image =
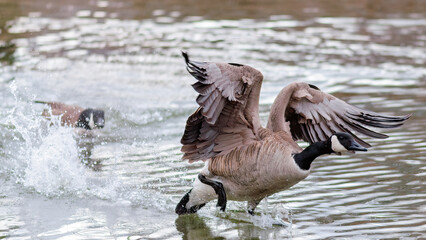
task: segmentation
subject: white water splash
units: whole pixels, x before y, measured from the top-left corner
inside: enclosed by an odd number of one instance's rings
[[[279,204],[271,210],[272,209],[266,210],[270,213],[266,213],[263,211],[261,209],[268,209],[266,204],[268,204],[266,198],[263,203],[264,208],[259,208],[262,214],[258,215],[251,216],[251,220],[255,226],[263,228],[270,228],[279,226],[284,227],[287,231],[289,237],[292,237],[293,233],[293,229],[294,227],[292,217],[292,209],[283,204]]]
[[[53,117],[49,122],[41,116],[41,112],[32,105],[33,99],[27,99],[31,95],[27,93],[25,87],[19,85],[14,81],[9,86],[12,94],[15,99],[14,105],[8,115],[6,122],[9,125],[14,127],[12,135],[14,136],[13,141],[11,145],[13,157],[15,163],[11,166],[18,182],[34,191],[47,196],[59,196],[65,194],[74,194],[79,195],[83,193],[87,190],[86,175],[85,169],[78,157],[78,149],[74,136],[74,129],[60,125],[60,119]]]
[[[78,150],[73,136],[72,129],[61,127],[49,128],[47,136],[43,137],[40,145],[23,151],[30,151],[22,154],[29,155],[23,181],[24,186],[33,188],[38,192],[48,196],[54,196],[61,195],[65,193],[71,193],[79,195],[85,192],[87,189],[85,170],[78,157]]]

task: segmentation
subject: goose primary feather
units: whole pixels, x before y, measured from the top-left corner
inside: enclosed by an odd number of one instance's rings
[[[273,103],[266,128],[261,126],[259,116],[259,97],[263,76],[261,72],[249,66],[236,64],[191,61],[187,54],[183,52],[188,72],[197,80],[192,86],[198,94],[196,101],[200,107],[187,119],[185,130],[181,140],[182,145],[183,159],[190,162],[205,161],[205,166],[194,183],[193,189],[185,195],[176,207],[176,213],[180,214],[193,213],[210,201],[218,197],[218,205],[225,210],[227,200],[248,201],[248,211],[252,213],[257,204],[264,198],[272,194],[290,187],[307,177],[310,171],[311,162],[320,155],[350,151],[363,151],[371,145],[355,135],[353,131],[374,138],[385,138],[389,136],[369,129],[366,127],[387,128],[394,128],[402,125],[410,116],[388,116],[356,107],[320,90],[315,86],[302,82],[294,82],[283,88]],[[304,149],[298,146],[297,140],[307,141],[311,145]]]

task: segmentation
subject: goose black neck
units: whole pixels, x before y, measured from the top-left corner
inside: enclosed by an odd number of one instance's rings
[[[320,155],[329,154],[333,153],[330,141],[319,141],[321,142],[317,142],[313,143],[309,146],[299,153],[294,155],[295,162],[296,162],[301,169],[305,170],[309,170],[312,162]]]

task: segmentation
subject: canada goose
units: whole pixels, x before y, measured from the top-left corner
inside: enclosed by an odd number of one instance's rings
[[[205,166],[195,181],[191,190],[186,193],[175,209],[177,214],[195,213],[208,202],[217,198],[219,206],[224,212],[227,200],[248,201],[248,212],[252,215],[255,208],[262,199],[277,192],[287,189],[307,177],[310,172],[312,161],[320,155],[350,151],[366,151],[370,145],[353,134],[351,129],[374,138],[385,138],[389,136],[366,129],[363,125],[381,128],[394,128],[402,125],[410,116],[387,116],[356,107],[320,90],[315,86],[302,82],[292,83],[282,89],[273,103],[266,129],[261,126],[259,118],[259,96],[263,75],[257,70],[247,65],[191,61],[186,53],[182,53],[187,65],[187,71],[199,81],[191,85],[199,94],[196,100],[200,107],[188,118],[181,142],[183,146],[181,150],[184,154],[182,159],[192,162],[200,160],[205,161]],[[308,141],[311,145],[304,149],[297,145],[296,140]]]
[[[104,115],[104,111],[90,108],[86,109],[78,106],[69,105],[62,103],[56,102],[34,101],[36,103],[40,103],[48,105],[51,109],[51,114],[57,116],[61,115],[61,121],[62,125],[64,125],[81,128],[88,130],[92,130],[98,128],[103,128],[105,123]],[[49,118],[50,116],[50,110],[45,109],[42,114],[44,117]]]

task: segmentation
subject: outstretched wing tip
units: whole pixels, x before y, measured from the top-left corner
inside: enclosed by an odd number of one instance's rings
[[[346,116],[353,120],[357,121],[363,124],[363,125],[380,128],[394,128],[402,126],[411,116],[411,114],[409,114],[401,116],[391,116],[379,114],[374,112],[360,110],[362,111],[355,113],[350,112],[346,112]]]
[[[367,127],[380,128],[396,128],[402,126],[412,115],[411,113],[406,115],[394,116],[377,113],[351,105],[337,98],[333,101],[327,101],[322,104],[314,104],[308,99],[296,101],[292,103],[291,108],[286,109],[286,117],[290,122],[290,128],[294,139],[301,139],[310,143],[324,140],[332,134],[336,132],[345,132],[350,133],[359,144],[367,148],[372,146],[354,134],[359,133],[365,136],[381,139],[385,139],[390,136],[375,131]],[[329,94],[323,92],[312,85],[309,85],[309,91],[312,95],[316,94],[319,102],[321,102],[321,94],[323,99],[329,99]]]
[[[404,119],[404,121],[408,120],[410,117],[411,119],[412,113],[408,113],[410,114],[407,114],[401,117],[405,118]]]
[[[182,50],[181,51],[183,57],[184,57],[186,65],[187,64],[189,63],[189,57],[188,53]]]

